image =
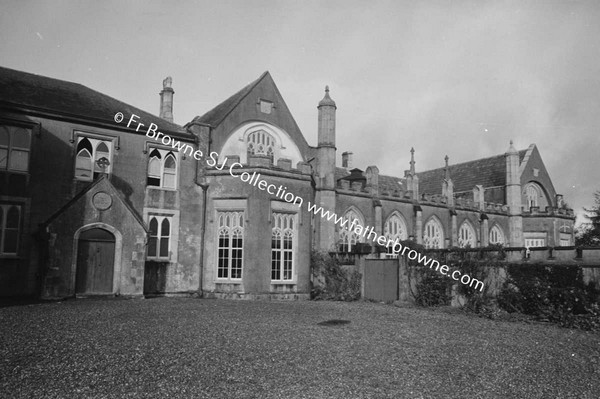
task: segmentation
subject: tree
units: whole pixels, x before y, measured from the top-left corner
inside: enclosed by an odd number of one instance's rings
[[[590,221],[588,223],[584,224],[578,233],[576,239],[576,244],[582,246],[600,246],[600,191],[594,193],[595,204],[590,208],[583,208],[588,213],[584,216]]]

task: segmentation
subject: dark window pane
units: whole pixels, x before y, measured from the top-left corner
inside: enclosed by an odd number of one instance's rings
[[[165,237],[166,236],[170,236],[170,225],[169,220],[165,218],[162,222],[161,227],[161,236]]]
[[[150,237],[148,243],[148,256],[151,257],[156,257],[157,255],[157,238],[155,237]]]
[[[19,208],[16,206],[11,206],[8,211],[7,215],[6,224],[6,228],[13,228],[18,229],[19,225]]]
[[[16,253],[17,251],[18,234],[18,230],[5,230],[4,242],[3,251],[5,253]]]
[[[158,234],[158,224],[157,219],[153,217],[154,218],[151,218],[149,226],[150,234],[150,235],[155,236],[159,235]]]
[[[160,257],[168,257],[169,255],[169,241],[168,237],[166,238],[161,238],[160,243]]]

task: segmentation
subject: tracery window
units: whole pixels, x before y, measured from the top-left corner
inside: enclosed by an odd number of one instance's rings
[[[501,229],[496,225],[495,225],[490,229],[489,236],[489,243],[493,245],[500,245],[504,244],[505,240],[504,235]]]
[[[440,222],[436,218],[432,218],[424,225],[423,238],[423,243],[426,248],[443,248],[444,244],[443,243],[444,238],[442,226]]]
[[[218,254],[217,277],[223,279],[242,279],[243,250],[244,228],[244,211],[220,211],[217,216],[218,218]]]
[[[110,174],[112,170],[112,162],[113,144],[112,140],[102,140],[89,137],[80,136],[78,139],[75,167],[75,177],[79,180],[91,181],[96,179],[102,174]]]
[[[461,224],[458,234],[458,243],[459,247],[464,248],[474,248],[476,245],[476,236],[475,231],[471,224],[466,221]]]
[[[537,187],[533,184],[529,184],[526,188],[526,192],[525,193],[528,206],[528,210],[532,207],[537,207],[538,205],[538,198],[540,197],[540,193]]]
[[[150,216],[149,229],[149,236],[147,257],[150,259],[169,259],[170,255],[171,231],[172,217],[168,216],[157,216]]]
[[[29,157],[31,138],[31,130],[19,127],[9,126],[0,126],[0,170],[5,170],[23,172],[27,172],[29,164]]]
[[[389,243],[389,240],[395,241],[397,239],[400,241],[407,239],[407,230],[406,225],[403,218],[397,213],[393,213],[387,220],[384,227],[384,235]],[[393,253],[393,245],[386,245],[386,257],[391,258],[395,258],[399,255]]]
[[[292,280],[293,276],[295,241],[297,234],[296,214],[274,212],[272,215],[272,221],[273,225],[272,232],[271,250],[272,258],[271,256],[272,268],[271,279],[275,281],[288,280]]]
[[[275,140],[270,134],[263,130],[259,130],[249,134],[247,138],[247,150],[249,154],[254,155],[265,155],[270,156],[272,163],[274,158]]]
[[[177,154],[171,151],[161,149],[157,148],[153,148],[149,155],[147,185],[150,186],[155,186],[163,188],[175,189],[177,186]]]
[[[340,252],[352,252],[357,243],[362,242],[363,237],[355,232],[356,226],[360,225],[363,229],[365,227],[363,223],[362,218],[355,210],[351,209],[344,214],[343,221],[348,221],[341,227],[340,236],[341,241]]]
[[[21,205],[9,204],[0,204],[0,255],[16,255],[17,253],[20,229],[21,209]]]

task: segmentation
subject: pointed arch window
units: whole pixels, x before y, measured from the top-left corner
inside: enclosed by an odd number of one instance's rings
[[[177,157],[178,153],[172,151],[154,148],[149,152],[148,167],[147,185],[152,186],[170,189],[176,189],[177,187],[178,168]]]
[[[272,281],[288,281],[293,280],[295,242],[297,235],[297,231],[296,214],[282,213],[274,212],[272,215],[272,221],[273,225],[272,232],[271,251],[272,255],[271,260],[272,264],[271,277]]]
[[[341,243],[339,248],[340,252],[352,252],[356,245],[358,243],[363,241],[363,236],[355,232],[357,226],[361,226],[361,228],[364,228],[363,218],[359,214],[358,212],[353,209],[349,209],[344,215],[342,223],[344,223],[343,227],[341,227],[340,235],[340,239]]]
[[[20,127],[12,126],[0,126],[0,170],[6,170],[20,172],[27,172],[29,169],[29,156],[31,141],[31,130]]]
[[[432,218],[424,225],[423,238],[423,243],[426,248],[444,248],[444,236],[442,226],[440,222],[436,218]]]
[[[505,242],[504,234],[502,230],[496,225],[495,225],[490,229],[489,238],[489,243],[493,245],[503,245]]]
[[[148,259],[156,259],[167,260],[170,258],[171,238],[171,234],[172,216],[167,216],[151,215],[149,222],[149,236],[147,256]]]
[[[20,234],[21,206],[13,204],[0,204],[0,255],[16,255],[18,251],[19,237]]]
[[[537,207],[538,205],[538,200],[540,196],[540,192],[537,186],[533,184],[528,184],[525,189],[525,193],[528,209],[531,209],[531,207]]]
[[[274,161],[275,145],[276,141],[270,134],[263,130],[259,130],[249,134],[247,138],[247,151],[249,155],[264,155],[269,156],[272,162]]]
[[[393,213],[387,220],[384,227],[384,235],[389,243],[389,240],[395,241],[396,240],[401,241],[406,240],[408,236],[407,231],[406,224],[403,218],[397,213]],[[395,258],[399,255],[393,253],[393,245],[387,245],[386,248],[386,257],[391,258]]]
[[[103,174],[110,174],[112,170],[113,141],[89,137],[79,136],[77,140],[75,167],[75,178],[79,180],[88,181],[95,180]]]
[[[459,247],[464,248],[472,248],[476,247],[476,234],[474,229],[468,221],[464,221],[461,226],[458,233],[458,243]]]
[[[218,242],[218,255],[217,278],[222,279],[242,279],[243,254],[244,226],[244,211],[229,211],[221,212],[217,212],[218,226],[217,236]]]

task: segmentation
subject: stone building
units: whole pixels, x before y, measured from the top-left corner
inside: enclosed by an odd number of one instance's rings
[[[461,164],[450,164],[447,157],[443,168],[421,172],[415,168],[415,151],[403,176],[380,175],[378,167],[353,168],[351,152],[341,154],[341,166],[337,166],[336,106],[327,89],[318,106],[318,145],[308,145],[268,71],[202,116],[182,126],[172,123],[174,90],[168,77],[160,94],[160,118],[81,85],[0,67],[0,292],[1,296],[34,295],[50,298],[100,294],[111,295],[199,294],[218,297],[275,298],[308,298],[310,291],[310,252],[315,249],[380,256],[395,256],[372,244],[372,237],[315,213],[314,205],[389,238],[412,239],[430,248],[499,246],[573,246],[573,212],[565,207],[561,196],[557,194],[535,145],[519,152],[511,145],[506,153]],[[202,153],[201,157],[163,140],[156,140],[136,124],[126,123],[131,116],[178,142]],[[124,120],[115,117],[121,111]]]

